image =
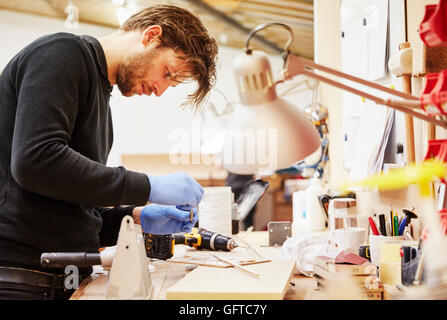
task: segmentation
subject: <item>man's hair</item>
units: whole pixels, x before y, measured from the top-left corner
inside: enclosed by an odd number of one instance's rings
[[[125,31],[132,31],[136,30],[141,31],[152,25],[159,25],[162,29],[162,34],[160,38],[161,46],[173,48],[176,52],[181,51],[186,63],[192,67],[192,73],[191,77],[198,82],[198,88],[194,93],[190,94],[184,104],[192,104],[195,110],[201,105],[216,80],[216,63],[218,47],[215,39],[209,36],[207,30],[199,19],[187,10],[175,6],[167,5],[156,5],[141,10],[133,15],[121,25],[120,30]]]

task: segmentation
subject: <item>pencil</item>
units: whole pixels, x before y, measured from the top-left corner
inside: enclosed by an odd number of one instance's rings
[[[190,209],[190,220],[192,223],[193,219],[193,209]]]
[[[391,231],[390,235],[393,236],[394,234],[394,225],[393,220],[394,222],[393,216],[393,212],[394,211],[390,210],[390,231]]]

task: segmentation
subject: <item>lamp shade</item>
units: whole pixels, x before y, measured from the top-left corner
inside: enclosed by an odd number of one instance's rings
[[[270,172],[292,166],[318,150],[321,144],[319,133],[308,117],[296,106],[277,96],[268,55],[260,51],[252,51],[239,56],[234,63],[234,73],[241,103],[236,108],[228,123],[221,156],[223,167],[228,171],[239,174],[254,174],[266,171]]]

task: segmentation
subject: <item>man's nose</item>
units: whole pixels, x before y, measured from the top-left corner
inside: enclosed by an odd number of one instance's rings
[[[166,90],[169,86],[169,81],[160,81],[155,85],[156,89],[156,93],[155,91],[156,96],[161,96]]]

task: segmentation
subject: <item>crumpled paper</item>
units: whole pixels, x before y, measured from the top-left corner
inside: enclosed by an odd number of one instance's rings
[[[309,277],[313,277],[313,267],[315,263],[315,257],[322,255],[332,258],[335,258],[342,250],[334,245],[330,238],[322,235],[306,232],[299,233],[292,237],[287,239],[283,244],[277,257],[279,259],[288,259],[296,261],[295,268],[295,274],[302,274]]]

